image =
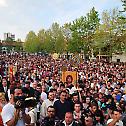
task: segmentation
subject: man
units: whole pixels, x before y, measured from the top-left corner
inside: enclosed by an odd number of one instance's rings
[[[3,120],[4,126],[25,126],[25,122],[26,124],[30,124],[30,116],[25,113],[25,108],[23,109],[19,108],[15,108],[15,106],[13,105],[16,105],[14,104],[19,105],[19,101],[16,102],[15,99],[16,97],[20,97],[24,94],[22,94],[22,90],[19,88],[15,88],[11,93],[11,97],[9,103],[4,106],[1,114]]]
[[[44,100],[44,102],[42,104],[40,111],[40,115],[44,116],[43,117],[47,116],[47,108],[52,105],[53,106],[55,101],[57,100],[54,98],[54,94],[53,91],[49,91],[48,95],[48,99]]]
[[[55,100],[54,107],[56,112],[56,116],[61,120],[64,119],[65,115],[65,113],[69,111],[69,112],[72,111],[72,107],[70,102],[67,100],[66,99],[66,95],[67,95],[66,91],[61,91],[60,95],[60,99],[56,101]]]
[[[115,110],[114,109],[112,113],[113,115],[111,119],[108,119],[107,124],[107,126],[123,126],[123,122],[119,119],[121,119],[121,111],[116,109]]]
[[[6,79],[2,79],[2,86],[0,86],[0,92],[2,92],[6,93],[9,87],[7,83]]]
[[[73,113],[71,112],[66,112],[65,116],[65,120],[58,125],[61,126],[82,126],[80,124],[75,122],[73,118]]]
[[[40,126],[59,126],[58,123],[59,125],[59,120],[55,115],[55,110],[53,106],[49,106],[47,109],[47,116],[43,118],[42,116],[40,119]]]
[[[90,116],[86,117],[85,118],[84,123],[85,121],[85,126],[93,126],[93,118]]]
[[[5,93],[5,97],[7,102],[9,101],[9,94],[8,89],[9,91],[9,84],[8,86],[7,81],[4,77],[2,80],[2,85],[0,87],[0,92],[4,92]]]
[[[25,87],[22,88],[23,93],[27,96],[32,97],[34,97],[35,90],[31,87],[30,86],[30,81],[26,81],[25,83]]]

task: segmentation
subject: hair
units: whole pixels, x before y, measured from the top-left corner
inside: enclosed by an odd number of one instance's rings
[[[59,85],[61,86],[59,87],[64,87],[65,89],[65,85],[63,83]]]
[[[37,87],[41,87],[41,84],[37,84]]]
[[[100,123],[102,123],[103,125],[104,121],[104,117],[103,114],[101,110],[96,110],[94,114],[95,116],[100,117]]]
[[[71,78],[71,81],[73,81],[73,79],[72,75],[68,75],[66,78],[66,82],[67,82],[69,77]]]
[[[55,110],[54,106],[50,105],[49,107],[48,105],[47,112],[49,108],[53,108]]]
[[[65,114],[66,117],[66,114],[71,114],[73,118],[73,112],[69,111],[68,110]]]
[[[25,84],[29,84],[30,86],[30,82],[28,81],[26,81]]]
[[[121,114],[122,114],[122,110],[120,110],[116,108],[115,109],[114,108],[112,112],[114,115],[114,111],[119,112]]]
[[[75,104],[79,104],[81,108],[81,103],[78,101],[74,103],[74,105],[75,107]]]
[[[59,95],[61,95],[61,93],[66,93],[66,94],[68,93],[64,90],[62,91],[61,91]]]
[[[14,88],[10,90],[10,94],[13,94],[14,95],[16,89],[21,89],[22,91],[22,88],[20,87],[14,87]]]

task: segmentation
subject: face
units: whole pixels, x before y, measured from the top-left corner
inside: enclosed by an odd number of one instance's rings
[[[120,113],[116,111],[115,110],[113,115],[115,119],[116,118],[117,119],[121,117],[121,113]]]
[[[92,106],[92,112],[94,112],[98,109],[97,108],[96,106]]]
[[[80,104],[75,104],[74,109],[76,112],[80,112],[81,107]]]
[[[99,116],[95,116],[96,121],[99,121],[100,119],[100,117]]]
[[[23,94],[21,89],[15,89],[14,94],[14,96],[22,96]]]
[[[52,92],[50,92],[48,96],[49,100],[53,101],[54,99],[54,93]]]
[[[71,124],[73,120],[73,116],[72,113],[66,113],[65,117],[65,121],[67,125],[70,125]]]
[[[37,86],[37,82],[34,82],[32,85],[35,90]]]
[[[6,102],[6,100],[4,96],[5,96],[5,94],[1,92],[0,93],[0,103],[5,104]]]
[[[73,100],[74,102],[78,101],[78,96],[73,96]]]
[[[7,86],[7,82],[4,78],[2,82],[3,87],[6,87]]]
[[[67,80],[65,80],[69,83],[72,83],[72,77],[71,76],[67,77]]]
[[[54,108],[49,107],[47,111],[48,117],[50,117],[50,118],[55,116],[55,112]]]
[[[63,91],[60,95],[60,99],[63,101],[65,101],[66,97],[66,93],[64,92]]]
[[[42,86],[42,92],[45,92],[46,91],[46,87],[44,86]]]
[[[88,126],[93,126],[93,119],[90,117],[85,117],[85,125]]]
[[[40,92],[40,94],[42,90],[41,87],[37,86],[39,87],[36,87],[36,90]]]
[[[25,84],[25,87],[28,88],[31,86],[29,84]]]
[[[90,103],[90,98],[88,96],[86,99],[86,103]]]
[[[18,87],[21,87],[21,83],[17,82],[19,83],[16,83],[17,88]]]

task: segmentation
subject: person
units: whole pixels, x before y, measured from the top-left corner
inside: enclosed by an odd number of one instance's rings
[[[85,125],[83,126],[94,126],[93,123],[93,118],[90,116],[86,116],[88,117],[85,117],[84,123]]]
[[[0,92],[2,92],[6,93],[9,88],[9,84],[8,86],[6,79],[4,77],[2,80],[2,85],[0,87]]]
[[[66,95],[67,95],[66,91],[61,91],[60,95],[60,99],[54,102],[54,107],[56,112],[56,116],[61,120],[64,119],[65,115],[66,112],[71,111],[72,111],[72,107],[69,101],[67,100],[66,99]]]
[[[64,121],[63,121],[58,125],[61,126],[82,126],[80,124],[75,122],[73,117],[73,113],[71,112],[66,112]]]
[[[2,109],[5,105],[6,104],[5,93],[4,92],[0,92],[0,126],[3,126],[3,121],[1,115]]]
[[[60,126],[58,125],[60,121],[59,120],[55,115],[55,110],[53,106],[49,106],[47,109],[47,116],[43,118],[42,115],[40,118],[39,123],[40,121],[40,126]]]
[[[18,107],[20,105],[19,101],[20,100],[16,101],[16,97],[21,97],[23,96],[22,91],[20,88],[15,88],[15,89],[11,91],[11,97],[9,103],[8,103],[3,107],[1,115],[3,120],[4,126],[25,126],[25,122],[26,124],[30,124],[30,120],[32,119],[30,117],[27,113],[26,115],[25,108],[24,109],[18,108],[15,107],[15,103]]]
[[[25,83],[25,87],[22,88],[23,93],[27,96],[32,97],[34,97],[35,90],[31,87],[30,86],[30,81],[26,81]]]
[[[121,119],[121,111],[117,109],[115,109],[114,111],[113,109],[113,113],[112,111],[113,115],[111,119],[108,119],[107,124],[107,126],[123,126],[123,122],[119,119]]]
[[[98,110],[95,111],[94,116],[95,114],[95,119],[94,120],[95,126],[104,126],[104,119],[105,121],[102,111],[98,109]]]
[[[43,115],[41,116],[46,117],[47,115],[47,109],[51,104],[53,106],[55,101],[58,100],[54,98],[54,94],[53,91],[49,91],[48,95],[48,99],[44,100],[44,101],[41,106],[40,111],[40,115]]]
[[[77,122],[81,124],[82,124],[82,120],[83,116],[85,116],[82,110],[81,111],[81,106],[80,102],[76,102],[74,105],[74,109],[73,114],[74,120],[76,120],[76,122]]]
[[[6,79],[4,77],[2,80],[2,85],[0,87],[0,92],[4,92],[5,93],[5,97],[7,102],[9,101],[9,96],[8,92],[9,88],[9,84],[8,84]]]

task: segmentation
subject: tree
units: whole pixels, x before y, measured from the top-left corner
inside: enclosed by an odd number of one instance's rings
[[[44,50],[45,49],[44,44],[45,46],[46,36],[46,30],[45,29],[41,29],[38,33],[37,38],[38,36],[38,40],[40,44],[40,51]]]
[[[109,11],[104,11],[102,14],[102,20],[101,18],[102,23],[95,33],[95,53],[97,53],[99,52],[96,52],[97,48],[100,52],[100,54],[105,54],[112,55],[112,53],[118,52],[122,52],[124,50],[125,46],[124,41],[126,41],[121,39],[125,32],[125,23],[126,23],[124,19],[119,17],[123,17],[122,16],[118,9],[113,9],[112,11],[108,12]]]
[[[34,31],[31,31],[27,34],[26,39],[24,44],[24,48],[26,52],[30,52],[35,53],[33,52],[38,52],[40,50],[39,46],[40,48],[40,44],[38,38],[35,33]]]
[[[52,33],[50,29],[46,31],[45,34],[45,41],[43,45],[44,49],[44,51],[48,52],[49,53],[53,53],[54,51],[54,45],[52,41]]]
[[[53,23],[51,27],[51,31],[52,35],[51,37],[52,37],[53,48],[54,50],[52,51],[59,53],[63,52],[64,50],[64,38],[62,30],[62,26],[61,28],[58,23]]]
[[[71,34],[70,25],[72,24],[68,23],[65,23],[62,28],[62,30],[64,38],[64,52],[68,52],[68,44],[70,43],[71,39]]]
[[[72,22],[71,27],[72,39],[68,46],[70,50],[72,50],[74,52],[81,52],[83,50],[85,54],[87,54],[91,52],[91,50],[93,42],[93,36],[95,32],[95,31],[99,25],[100,18],[99,20],[98,16],[98,12],[96,11],[95,10],[94,6],[86,16],[82,16],[74,21]]]
[[[126,12],[126,0],[121,0],[123,4],[122,5],[124,9],[122,12]]]

